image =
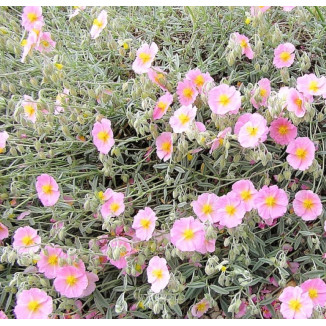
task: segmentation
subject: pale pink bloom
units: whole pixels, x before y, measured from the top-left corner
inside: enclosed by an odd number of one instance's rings
[[[216,194],[212,193],[205,193],[198,196],[197,200],[193,201],[192,201],[191,205],[197,217],[203,222],[207,221],[207,220],[213,223],[217,222],[219,220],[219,216],[217,212],[217,205],[218,197]]]
[[[177,89],[176,93],[177,93],[179,100],[182,106],[188,106],[194,103],[198,94],[197,87],[196,89],[196,84],[191,80],[185,79],[185,80],[178,82]]]
[[[297,137],[297,127],[294,126],[288,119],[284,118],[279,118],[277,119],[272,121],[270,127],[270,135],[273,140],[278,144],[283,145],[287,145]]]
[[[64,88],[64,89],[63,93],[58,94],[56,98],[55,107],[55,109],[54,114],[57,115],[61,112],[64,112],[64,108],[60,105],[64,105],[67,104],[69,99],[68,96],[70,92],[69,89]]]
[[[106,219],[110,217],[116,217],[120,215],[124,212],[125,208],[124,201],[124,197],[125,197],[124,193],[118,192],[113,192],[108,200],[102,205],[101,209],[101,213],[103,218]]]
[[[246,314],[247,308],[248,303],[244,301],[241,301],[241,302],[238,313],[235,314],[235,318],[239,319],[243,317]]]
[[[115,192],[111,189],[109,188],[103,193],[101,190],[98,194],[98,198],[99,196],[100,200],[104,201],[108,201],[114,194]]]
[[[37,104],[30,96],[24,95],[24,99],[22,103],[22,105],[24,109],[25,116],[26,118],[34,123],[36,122],[36,118]]]
[[[26,227],[21,227],[16,230],[13,237],[13,249],[17,249],[18,253],[22,254],[23,253],[34,253],[38,251],[40,247],[39,245],[41,242],[41,238],[42,237],[38,236],[37,231],[29,226],[24,226]]]
[[[267,123],[266,119],[258,113],[254,113],[249,117],[249,121],[247,122],[240,128],[238,136],[238,140],[241,146],[245,148],[252,148],[257,146],[263,142],[267,139],[268,130]]]
[[[38,175],[36,182],[36,188],[38,196],[38,197],[43,205],[47,207],[55,205],[59,199],[60,195],[59,187],[57,183],[53,177],[47,174],[43,174],[39,176]]]
[[[212,82],[213,80],[213,79],[207,71],[207,73],[203,73],[197,68],[193,70],[190,70],[185,76],[185,78],[193,82],[197,88],[200,93],[202,93],[203,85],[204,87],[205,83]]]
[[[1,132],[0,133],[0,154],[5,152],[6,143],[9,137],[8,133],[5,131]]]
[[[271,6],[251,6],[250,10],[251,12],[251,16],[258,16],[259,13],[263,13],[267,11]]]
[[[314,278],[316,279],[311,279],[306,281],[300,285],[300,286],[303,291],[303,293],[308,293],[309,296],[313,303],[314,307],[320,305],[318,306],[324,307],[326,303],[326,285],[324,281],[320,278]]]
[[[239,132],[243,125],[244,125],[249,121],[252,116],[252,114],[250,113],[245,113],[240,116],[235,124],[234,129],[234,134],[238,136],[239,134]]]
[[[56,42],[52,40],[50,32],[41,32],[40,35],[38,44],[35,47],[35,49],[41,52],[49,52],[53,50],[55,48]]]
[[[301,190],[296,193],[295,198],[293,202],[293,207],[294,211],[297,216],[302,217],[302,219],[306,221],[315,220],[318,216],[322,214],[322,204],[320,199],[318,195],[314,193],[310,190]]]
[[[112,258],[109,259],[111,264],[120,269],[122,269],[126,267],[127,266],[127,262],[126,258],[130,256],[132,253],[132,249],[128,239],[124,238],[125,237],[120,237],[114,239],[109,242],[109,245],[113,252],[115,248],[119,248],[120,250],[120,254],[119,258],[115,260]]]
[[[209,252],[211,253],[215,251],[216,247],[215,248],[216,239],[206,240],[205,238],[204,240],[201,244],[196,250],[201,253],[204,254],[208,253]]]
[[[244,205],[246,211],[251,211],[254,207],[254,197],[257,192],[253,184],[250,180],[239,180],[232,185],[232,191],[236,193],[240,198]]]
[[[146,43],[141,46],[137,51],[136,56],[137,56],[135,60],[132,65],[132,70],[133,68],[134,72],[138,74],[147,73],[158,51],[158,47],[157,47],[156,43],[152,42],[150,46]]]
[[[285,319],[306,319],[311,317],[313,308],[313,303],[308,294],[303,292],[303,291],[299,286],[295,287],[287,286],[283,291],[279,298],[282,303],[281,304],[280,311]]]
[[[147,274],[148,282],[151,283],[151,290],[156,293],[158,293],[167,286],[169,282],[170,276],[167,266],[166,260],[157,256],[155,256],[150,259],[147,269]]]
[[[203,316],[208,310],[210,307],[210,303],[204,298],[192,307],[191,312],[194,317],[198,317],[199,318]]]
[[[162,90],[167,91],[166,82],[167,84],[166,77],[166,73],[162,71],[159,67],[153,67],[148,69],[147,73],[150,80],[161,88]]]
[[[21,62],[24,63],[27,56],[28,55],[33,52],[31,51],[38,45],[39,41],[39,35],[41,32],[40,30],[34,29],[30,32],[29,33],[24,46],[23,47],[23,52]]]
[[[283,43],[285,44],[280,44],[274,51],[274,57],[273,64],[274,64],[276,68],[290,67],[293,64],[295,56],[295,52],[294,54],[295,49],[294,45],[291,43]]]
[[[60,257],[64,257],[63,254],[62,249],[54,247],[49,246],[45,246],[44,250],[42,250],[40,254],[40,258],[37,262],[37,266],[40,273],[44,273],[45,277],[52,279],[56,277],[57,275],[58,270],[60,269],[59,260]]]
[[[173,132],[177,133],[181,133],[188,130],[189,129],[191,124],[194,120],[196,115],[197,109],[194,105],[194,107],[190,105],[188,106],[182,106],[177,110],[175,111],[173,116],[171,117],[170,118],[169,122],[173,130]]]
[[[14,309],[15,314],[17,319],[48,319],[48,316],[52,313],[53,309],[53,302],[52,297],[48,296],[46,292],[37,288],[32,288],[28,290],[24,290],[17,295],[17,303]]]
[[[246,210],[244,205],[240,197],[237,193],[232,191],[227,194],[223,196],[218,198],[217,205],[217,211],[219,218],[219,224],[228,228],[232,228],[237,226],[241,224],[245,214]]]
[[[99,152],[105,155],[109,153],[115,142],[114,138],[113,137],[113,132],[111,128],[111,123],[110,119],[102,118],[100,122],[96,122],[92,130],[93,141]]]
[[[25,211],[20,214],[17,216],[17,220],[21,220],[25,218],[27,216],[31,214],[31,211],[27,210],[29,211]]]
[[[86,288],[82,293],[80,296],[80,298],[82,298],[88,296],[92,293],[93,293],[96,288],[96,284],[95,283],[99,280],[98,276],[94,273],[93,272],[89,272],[85,271],[88,282],[88,284]]]
[[[288,92],[287,98],[286,101],[287,106],[287,110],[294,113],[297,117],[302,117],[305,115],[306,109],[306,105],[309,101],[303,94],[299,93],[296,89],[292,88],[290,88]],[[307,95],[311,97],[313,96],[309,95]]]
[[[81,296],[83,292],[88,286],[88,280],[84,269],[73,266],[64,266],[58,270],[57,275],[53,283],[54,289],[62,295],[68,298],[77,298]]]
[[[42,7],[38,6],[27,6],[23,8],[22,21],[22,25],[27,31],[31,31],[35,26],[38,23],[44,26],[44,22],[42,14]]]
[[[92,27],[90,32],[91,36],[92,39],[96,39],[106,26],[107,24],[107,12],[104,10],[102,10],[99,15],[96,19],[94,19]]]
[[[249,43],[249,38],[244,35],[240,34],[237,32],[234,33],[237,41],[240,45],[242,49],[242,56],[243,54],[249,59],[253,59],[254,55],[254,53],[252,49],[250,44]]]
[[[172,244],[176,246],[179,250],[184,251],[195,251],[202,246],[202,242],[204,241],[205,237],[205,233],[203,224],[199,220],[195,220],[192,216],[180,219],[175,221],[170,231],[171,240]]]
[[[155,223],[157,219],[157,218],[154,211],[150,208],[146,206],[143,210],[139,210],[139,212],[135,215],[132,227],[136,232],[136,237],[142,241],[148,241],[152,236],[153,232],[155,228]]]
[[[0,310],[0,319],[8,319],[8,318],[4,312]]]
[[[287,161],[292,168],[304,171],[312,165],[315,155],[315,147],[313,142],[307,137],[299,137],[292,141],[291,141],[287,147],[286,151],[289,155],[287,157]]]
[[[282,216],[286,213],[288,204],[288,197],[284,190],[279,188],[275,185],[269,187],[265,185],[257,193],[254,198],[254,203],[255,207],[258,211],[259,216],[269,225],[273,222],[273,220],[278,218]]]
[[[259,90],[259,94],[261,98],[261,100],[258,104],[254,98],[254,96],[251,97],[250,101],[255,108],[257,109],[261,106],[267,107],[267,102],[269,95],[270,97],[271,89],[271,84],[269,79],[265,78],[262,78],[258,83]],[[252,92],[251,90],[251,95],[254,95],[255,91],[254,89]]]
[[[215,149],[219,148],[219,146],[223,145],[224,141],[224,140],[227,136],[231,134],[232,128],[230,127],[225,128],[225,129],[218,133],[217,137],[211,142],[212,144],[209,153],[211,154]]]
[[[7,227],[4,224],[0,223],[0,241],[5,239],[9,236],[9,232]]]
[[[197,121],[196,120],[195,125],[199,133],[201,132],[205,132],[206,131],[206,127],[205,126],[202,122]]]
[[[156,120],[162,118],[163,116],[167,111],[170,105],[172,104],[173,100],[173,96],[168,92],[167,91],[164,95],[159,98],[157,102],[153,111],[153,120]]]
[[[292,9],[293,9],[297,6],[282,6],[283,10],[283,11],[288,12],[292,11]]]
[[[69,16],[69,20],[76,16],[82,11],[86,9],[86,6],[75,6],[74,9],[73,13]]]
[[[300,266],[301,265],[297,262],[286,262],[288,263],[288,267],[293,274],[295,274],[298,270]]]
[[[305,75],[297,78],[297,89],[306,96],[311,95],[315,96],[320,95],[324,95],[326,92],[326,78],[324,77],[317,78],[315,74],[307,74]]]
[[[233,114],[237,114],[241,106],[241,96],[240,92],[236,90],[235,86],[229,86],[225,84],[222,84],[216,87],[215,87],[209,91],[208,96],[208,102],[209,106],[213,113],[220,115],[223,115],[227,113]]]

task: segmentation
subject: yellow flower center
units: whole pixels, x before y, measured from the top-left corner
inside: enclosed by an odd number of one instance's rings
[[[21,46],[23,46],[23,47],[27,45],[27,39],[25,39],[21,42]]]
[[[34,241],[32,237],[28,235],[27,235],[22,238],[22,242],[24,245],[25,246],[30,246],[34,244]]]
[[[39,301],[35,300],[31,300],[28,304],[28,306],[27,304],[28,310],[29,310],[34,313],[35,313],[40,309],[41,305]]]
[[[59,70],[62,70],[63,66],[63,64],[57,63],[55,63],[55,67]]]
[[[58,256],[54,254],[55,255],[51,255],[48,257],[48,261],[49,265],[53,266],[57,266],[58,264]]]
[[[311,81],[309,84],[309,90],[313,92],[317,92],[319,89],[317,81]]]
[[[240,195],[241,199],[245,201],[247,201],[251,199],[252,197],[252,195],[249,190],[245,190],[241,192]]]
[[[206,204],[203,205],[202,210],[203,214],[211,214],[213,211],[212,205],[206,203]]]
[[[127,42],[125,42],[123,43],[123,47],[125,50],[129,49],[129,46]]]
[[[28,13],[27,16],[30,22],[33,23],[37,20],[37,15],[34,13]]]
[[[33,115],[34,115],[35,111],[34,107],[31,105],[26,105],[24,108],[25,113],[30,117]]]
[[[285,51],[280,54],[280,59],[284,62],[286,62],[291,58],[291,54],[289,52]]]
[[[305,209],[311,209],[314,205],[313,201],[310,199],[306,199],[303,201],[303,205]]]
[[[140,222],[141,226],[145,229],[149,229],[150,225],[151,225],[151,221],[147,219],[141,219]]]
[[[162,269],[156,269],[152,271],[152,275],[158,279],[162,279],[163,277],[163,273]]]
[[[99,191],[101,192],[98,192],[98,198],[103,201],[105,198],[103,191]]]
[[[268,196],[267,198],[266,196],[265,203],[268,207],[274,207],[276,204],[276,200],[274,196]]]
[[[66,279],[66,284],[70,286],[74,286],[77,282],[77,278],[73,275],[69,275]]]
[[[246,25],[250,24],[251,20],[248,16],[245,21],[245,24],[248,24]]]
[[[300,301],[296,299],[293,299],[289,301],[289,308],[296,312],[299,312],[302,306],[301,302]]]
[[[206,303],[202,302],[200,303],[198,303],[197,306],[197,311],[202,312],[206,311]]]
[[[301,108],[302,104],[302,100],[299,98],[298,97],[295,101],[295,104],[299,107]]]
[[[97,136],[99,140],[103,141],[104,143],[108,142],[108,141],[110,137],[108,132],[106,131],[100,131]]]
[[[228,269],[227,268],[226,266],[222,266],[221,269],[222,272],[224,272]]]
[[[117,212],[120,207],[121,206],[117,203],[115,202],[111,204],[110,207],[111,211],[115,213]]]
[[[0,147],[0,154],[5,152],[5,148]]]
[[[135,270],[140,273],[142,270],[142,266],[140,264],[136,264],[135,266]]]
[[[103,22],[99,21],[98,19],[94,19],[93,24],[94,25],[98,27],[99,28],[101,28],[103,26]]]
[[[167,104],[162,101],[160,101],[157,105],[158,108],[162,111],[164,111],[166,109],[167,105]]]
[[[182,125],[184,125],[190,121],[190,117],[187,115],[183,113],[181,113],[178,118],[179,118],[180,121]]]
[[[42,186],[42,191],[47,195],[51,195],[53,192],[53,188],[51,184],[47,184]]]
[[[48,41],[44,40],[42,40],[41,43],[44,47],[49,47],[50,43]]]
[[[167,142],[162,143],[161,147],[162,151],[169,152],[171,151],[171,148],[172,144],[171,143],[167,141]]]
[[[225,210],[227,214],[233,216],[236,212],[236,207],[233,205],[226,205]]]
[[[191,88],[185,88],[183,91],[183,95],[187,98],[192,98],[194,92],[193,91]]]
[[[157,83],[160,83],[161,79],[164,79],[164,75],[160,73],[157,73],[155,77],[154,78]]]
[[[188,241],[188,240],[192,240],[194,238],[194,234],[193,230],[189,229],[186,229],[183,233],[183,235],[184,239]]]
[[[197,86],[200,87],[204,85],[205,80],[203,76],[202,75],[198,75],[195,79],[194,81]]]
[[[295,151],[297,152],[295,153],[297,157],[301,159],[305,159],[307,155],[307,150],[303,148],[299,148]]]
[[[253,127],[249,126],[247,127],[247,131],[249,135],[250,136],[254,136],[252,137],[256,136],[258,132],[258,128],[257,127]]]
[[[227,106],[230,102],[230,98],[225,94],[221,94],[223,95],[220,95],[219,99],[219,103],[224,106]]]
[[[246,48],[248,45],[247,41],[245,40],[241,40],[240,45],[242,48]]]
[[[151,60],[151,55],[147,53],[143,52],[139,54],[139,58],[142,60],[143,64],[145,64]]]
[[[33,28],[32,30],[38,37],[40,33],[40,32],[41,31],[35,28]]]
[[[281,126],[280,126],[278,130],[279,134],[284,135],[286,135],[287,134],[289,130],[287,125],[283,125]]]
[[[308,293],[310,298],[312,299],[316,299],[318,296],[318,291],[314,288],[310,288],[312,289],[309,289]]]
[[[267,94],[267,90],[262,88],[260,90],[260,95],[261,97],[265,97]]]

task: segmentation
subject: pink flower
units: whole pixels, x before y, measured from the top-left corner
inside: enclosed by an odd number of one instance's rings
[[[92,130],[93,141],[99,152],[105,155],[109,153],[115,142],[114,138],[113,137],[113,132],[111,128],[111,122],[109,119],[103,118],[102,117],[101,122],[96,122]]]
[[[92,27],[90,32],[91,36],[92,39],[96,39],[106,26],[107,24],[107,12],[104,10],[102,10],[99,15],[96,19],[94,19]]]
[[[54,281],[53,285],[56,291],[57,291],[62,295],[68,298],[77,298],[81,296],[83,292],[88,286],[88,280],[84,269],[79,267],[71,266],[64,266],[58,270],[57,275]]]
[[[136,237],[142,241],[148,241],[152,236],[153,232],[155,228],[155,223],[157,219],[157,218],[154,212],[151,208],[147,207],[146,206],[143,210],[139,210],[139,212],[135,215],[134,220],[132,226],[132,228],[136,230]]]
[[[253,184],[250,180],[239,180],[232,185],[232,191],[236,193],[240,198],[244,205],[245,209],[247,212],[253,209],[254,207],[254,197],[257,192]]]
[[[294,45],[291,43],[283,43],[285,44],[280,44],[274,51],[274,57],[273,64],[274,64],[276,68],[290,67],[293,64],[295,56],[295,52],[294,54],[295,49]]]
[[[269,226],[273,221],[273,220],[278,218],[284,215],[287,211],[288,199],[287,195],[284,190],[279,188],[275,185],[269,187],[265,185],[263,188],[258,191],[254,198],[254,203],[255,207],[258,211],[259,216],[266,221]]]
[[[206,131],[206,127],[205,126],[202,122],[197,121],[196,120],[195,125],[199,133],[201,132],[205,132]]]
[[[251,113],[245,113],[240,116],[235,124],[234,129],[234,133],[235,135],[239,135],[239,132],[242,126],[246,124],[246,123],[251,120],[249,119],[253,116],[252,115]]]
[[[305,319],[309,318],[312,314],[313,306],[313,302],[309,297],[308,293],[304,293],[300,287],[292,287],[290,286],[285,288],[279,298],[281,302],[280,312],[281,312],[284,318],[289,319]]]
[[[232,191],[227,194],[223,196],[218,198],[217,205],[217,211],[219,218],[219,224],[228,228],[232,228],[237,226],[241,224],[243,219],[246,212],[245,207],[241,199],[235,192]]]
[[[130,256],[132,252],[132,249],[128,239],[127,239],[123,237],[119,237],[114,239],[109,242],[109,245],[113,252],[116,251],[113,249],[118,248],[119,250],[119,257],[114,257],[114,259],[110,258],[110,263],[116,267],[120,269],[122,269],[126,267],[127,266],[127,262],[126,258]]]
[[[0,133],[0,154],[5,152],[5,149],[7,140],[9,137],[8,133],[5,131],[1,132]]]
[[[205,254],[209,252],[211,253],[215,251],[216,247],[215,248],[216,239],[206,240],[205,238],[204,240],[201,244],[196,250],[200,253]]]
[[[0,311],[0,319],[8,319],[8,318],[5,313],[1,310]]]
[[[86,6],[74,6],[74,10],[72,14],[69,16],[69,20],[76,16],[82,11],[86,9]]]
[[[253,59],[254,55],[254,53],[252,49],[250,44],[249,43],[249,38],[244,35],[240,34],[237,32],[234,33],[234,34],[238,43],[239,43],[242,49],[242,55],[244,54],[249,59]]]
[[[271,84],[269,79],[265,78],[263,78],[258,82],[259,90],[259,94],[261,98],[261,101],[257,103],[254,97],[254,96],[251,97],[250,101],[255,108],[257,109],[261,106],[267,107],[267,102],[269,95],[270,97],[271,89]],[[253,90],[251,93],[251,95],[254,95],[255,91]]]
[[[0,241],[5,239],[9,236],[9,232],[7,227],[4,224],[0,223]]]
[[[197,68],[193,70],[191,70],[186,74],[185,78],[193,82],[193,83],[197,88],[200,93],[202,93],[202,90],[205,83],[212,82],[213,80],[213,79],[207,71],[207,73],[203,73]]]
[[[167,85],[166,77],[166,73],[162,71],[159,67],[153,67],[148,69],[147,73],[150,80],[157,85],[164,91],[168,91],[167,90],[166,83]]]
[[[153,113],[153,120],[156,120],[162,118],[165,113],[166,113],[170,105],[172,104],[173,100],[173,96],[168,92],[167,91],[164,95],[159,98],[155,106]]]
[[[205,238],[205,233],[203,224],[197,220],[196,220],[192,216],[180,219],[175,221],[170,231],[171,240],[172,244],[176,246],[179,250],[184,251],[195,251],[200,248]]]
[[[267,122],[265,118],[258,113],[254,113],[249,117],[249,121],[247,122],[240,128],[238,136],[238,140],[241,146],[245,148],[252,148],[257,146],[266,140],[268,132]]]
[[[244,301],[241,301],[241,302],[238,313],[235,316],[235,318],[239,319],[240,318],[241,318],[246,314],[247,308],[248,303]]]
[[[197,108],[190,105],[188,106],[182,106],[177,110],[175,111],[173,116],[171,117],[170,118],[169,122],[173,130],[173,132],[177,133],[181,133],[188,130],[189,129],[191,124],[195,118],[197,110]]]
[[[40,30],[36,30],[34,27],[33,29],[31,32],[30,31],[26,40],[23,40],[23,52],[21,62],[24,63],[27,56],[27,55],[31,54],[35,46],[37,46],[39,42],[39,35],[41,32]]]
[[[219,148],[219,146],[223,145],[225,137],[226,138],[230,133],[231,135],[232,128],[230,127],[228,127],[218,133],[217,137],[212,141],[212,144],[209,153],[211,154],[215,149]]]
[[[197,217],[203,222],[207,221],[207,220],[213,223],[218,222],[219,218],[217,211],[217,205],[218,197],[216,194],[212,193],[205,193],[198,196],[198,197],[196,201],[192,201],[191,205]]]
[[[295,262],[286,262],[288,263],[288,267],[293,274],[295,274],[298,270],[300,266],[299,263]]]
[[[36,118],[37,104],[30,96],[24,95],[24,100],[22,103],[23,109],[24,107],[25,116],[26,118],[34,123],[36,122]]]
[[[93,272],[89,272],[85,271],[88,282],[88,284],[86,288],[82,293],[80,296],[80,298],[82,298],[88,296],[92,293],[93,293],[96,288],[96,284],[95,283],[99,280],[98,276],[94,273]]]
[[[63,93],[59,93],[56,98],[55,107],[55,109],[54,114],[57,115],[61,112],[64,112],[64,107],[60,106],[66,104],[67,104],[69,99],[68,98],[69,93],[70,93],[69,89],[64,88],[64,89]]]
[[[147,269],[147,274],[148,282],[151,283],[151,290],[156,293],[158,293],[167,286],[169,282],[170,276],[167,266],[166,260],[164,258],[160,258],[157,256],[155,256],[150,259]]]
[[[194,103],[198,94],[198,92],[196,88],[196,84],[191,80],[185,79],[185,80],[178,82],[177,89],[176,93],[177,93],[180,102],[182,106],[188,106]]]
[[[204,298],[192,307],[191,312],[194,317],[198,317],[199,318],[203,316],[208,310],[210,307],[210,303]]]
[[[326,285],[325,283],[322,279],[318,278],[314,278],[316,279],[312,279],[308,280],[301,284],[301,286],[300,286],[303,291],[303,293],[308,293],[309,296],[313,303],[314,307],[320,305],[318,306],[324,307],[326,303]]]
[[[283,145],[287,145],[297,137],[297,129],[288,119],[284,118],[279,118],[277,119],[272,121],[270,127],[270,135],[273,140],[278,144]]]
[[[52,279],[56,277],[57,275],[58,270],[60,269],[59,260],[60,257],[63,257],[63,253],[61,249],[59,248],[49,246],[45,246],[44,250],[42,250],[40,254],[40,258],[37,263],[38,269],[40,273],[44,273],[44,274],[47,278]]]
[[[134,62],[133,63],[132,68],[134,72],[138,74],[147,73],[158,51],[158,47],[157,47],[156,43],[152,42],[150,47],[147,43],[144,44],[138,49],[136,54],[137,56]]]
[[[306,103],[310,102],[313,100],[312,95],[308,95],[308,97],[306,97],[295,89],[294,88],[290,88],[288,92],[288,93],[286,101],[287,106],[287,110],[294,113],[297,117],[302,117],[305,115],[306,109]]]
[[[271,6],[251,6],[250,12],[251,10],[251,16],[258,16],[259,13],[263,13],[267,11]]]
[[[48,296],[46,292],[37,288],[32,288],[29,290],[24,290],[18,294],[17,299],[17,303],[14,309],[15,314],[17,319],[48,319],[48,316],[52,313],[53,309],[53,304],[52,297]]]
[[[292,9],[293,9],[297,6],[282,6],[283,10],[283,11],[288,12],[292,11]]]
[[[296,193],[295,198],[293,202],[293,208],[296,215],[302,217],[302,219],[306,221],[315,220],[318,216],[322,214],[322,204],[320,199],[318,195],[314,193],[310,190],[301,190]]]
[[[292,168],[304,171],[312,165],[315,155],[315,147],[312,141],[307,137],[299,137],[292,141],[291,141],[287,147],[286,151],[289,155],[287,157],[287,161]]]
[[[21,227],[16,230],[13,237],[14,241],[13,242],[13,248],[17,250],[19,254],[28,253],[34,253],[38,251],[40,247],[39,245],[41,242],[41,238],[42,237],[38,236],[37,231],[29,226],[24,226],[26,227]]]
[[[51,33],[47,32],[41,32],[39,38],[39,42],[35,49],[41,52],[49,52],[53,50],[55,48],[56,42],[52,40],[51,35]]]
[[[240,92],[236,90],[234,86],[229,86],[225,84],[222,84],[216,87],[215,87],[209,91],[208,96],[208,102],[209,106],[213,113],[220,115],[223,115],[227,113],[233,114],[237,114],[241,106],[241,96]]]
[[[101,213],[103,218],[106,219],[110,217],[116,217],[120,215],[124,212],[125,208],[124,201],[124,193],[118,192],[112,192],[110,198],[102,205],[101,209]]]
[[[42,7],[38,6],[27,6],[23,8],[22,21],[22,25],[27,31],[31,31],[35,26],[35,24],[40,23],[38,24],[44,25],[44,22],[42,14]]]
[[[36,182],[36,188],[38,195],[38,197],[43,205],[47,207],[52,206],[56,204],[60,196],[60,193],[59,188],[57,183],[53,177],[47,174],[43,174],[39,176],[38,175]]]
[[[297,89],[306,96],[311,95],[316,96],[320,95],[324,95],[326,92],[326,78],[324,77],[317,78],[315,74],[307,74],[305,75],[297,78]]]

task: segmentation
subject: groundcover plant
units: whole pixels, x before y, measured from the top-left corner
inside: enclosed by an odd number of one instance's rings
[[[325,8],[319,7],[1,7],[0,22],[0,272],[0,318],[288,318],[324,318],[326,300],[325,189],[326,119]]]

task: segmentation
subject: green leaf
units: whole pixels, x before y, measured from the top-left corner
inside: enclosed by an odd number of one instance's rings
[[[210,288],[217,293],[222,294],[229,294],[229,291],[223,288],[216,285],[210,285]]]

